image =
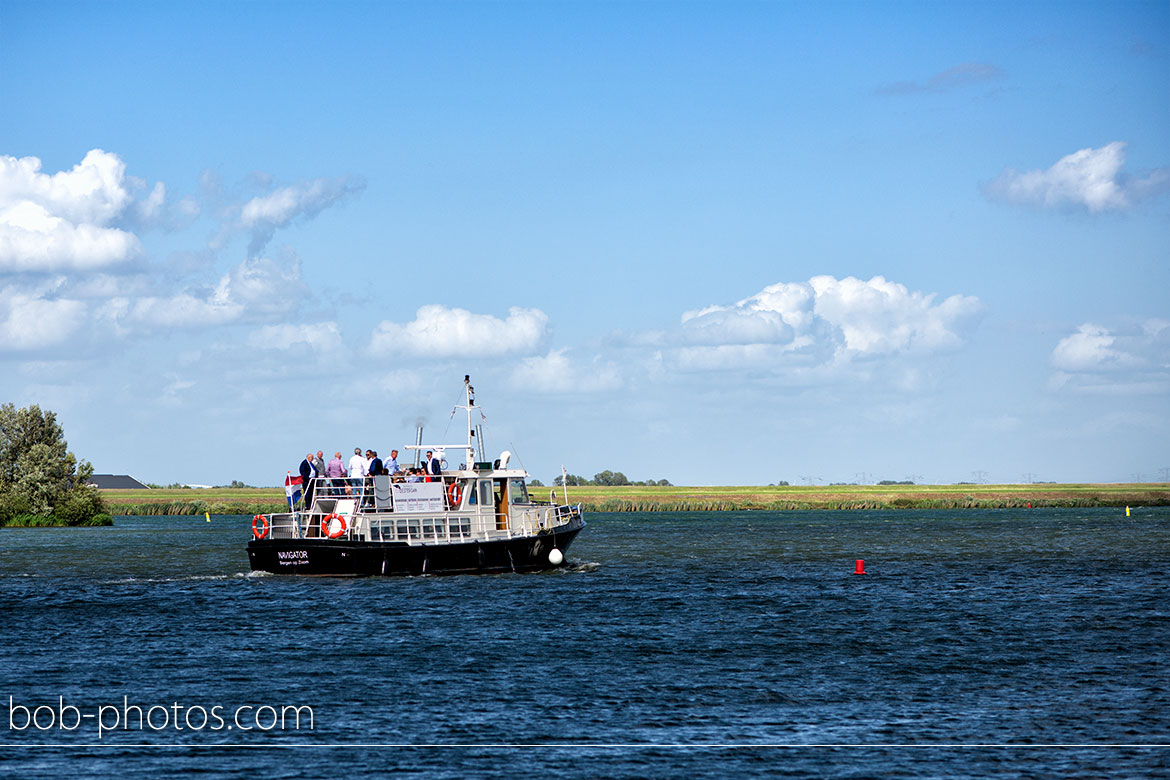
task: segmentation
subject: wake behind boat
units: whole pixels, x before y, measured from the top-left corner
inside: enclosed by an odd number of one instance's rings
[[[459,445],[423,445],[421,441],[406,449],[466,452],[466,459],[450,472],[444,467],[421,482],[401,482],[384,475],[356,479],[316,477],[305,490],[313,497],[310,506],[300,511],[256,515],[252,521],[253,539],[247,544],[251,570],[283,574],[347,576],[530,572],[562,566],[568,547],[585,524],[580,506],[534,500],[527,491],[526,470],[509,468],[510,454],[505,450],[496,461],[485,461],[481,430],[473,422],[473,412],[478,412],[469,378],[465,377],[466,404],[454,408],[466,410],[467,442]]]

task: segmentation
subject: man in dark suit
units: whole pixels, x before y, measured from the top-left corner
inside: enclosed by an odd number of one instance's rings
[[[426,462],[424,465],[425,472],[430,475],[438,476],[442,473],[441,462],[440,458],[434,455],[432,451],[426,451]],[[430,477],[427,481],[433,481]]]
[[[383,471],[383,461],[378,456],[377,451],[371,451],[372,457],[369,469],[370,476],[375,476],[382,475]]]
[[[314,465],[312,453],[309,453],[299,466],[299,473],[302,479],[304,500],[304,507],[312,507],[313,482],[313,478],[317,476],[317,471]]]

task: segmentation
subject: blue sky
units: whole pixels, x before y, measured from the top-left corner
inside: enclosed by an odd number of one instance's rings
[[[461,438],[449,415],[468,372],[484,405],[489,450],[510,449],[536,478],[610,470],[682,484],[816,483],[913,479],[920,482],[1165,480],[1170,455],[1170,7],[1165,3],[4,3],[0,10],[0,399],[56,410],[73,450],[102,472],[129,473],[147,482],[278,484],[307,451],[402,447],[424,420],[429,441]]]

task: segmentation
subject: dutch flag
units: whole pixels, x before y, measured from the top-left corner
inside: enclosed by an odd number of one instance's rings
[[[289,505],[291,511],[301,496],[301,488],[303,481],[299,475],[295,477],[291,476],[291,472],[289,472],[285,482],[285,487],[286,495]]]

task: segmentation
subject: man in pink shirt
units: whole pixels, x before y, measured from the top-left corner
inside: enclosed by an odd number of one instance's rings
[[[335,495],[340,493],[339,487],[343,484],[340,480],[346,476],[346,469],[341,457],[341,452],[335,452],[334,458],[329,462],[325,468],[325,476],[329,479],[329,483],[333,489],[331,492]]]

